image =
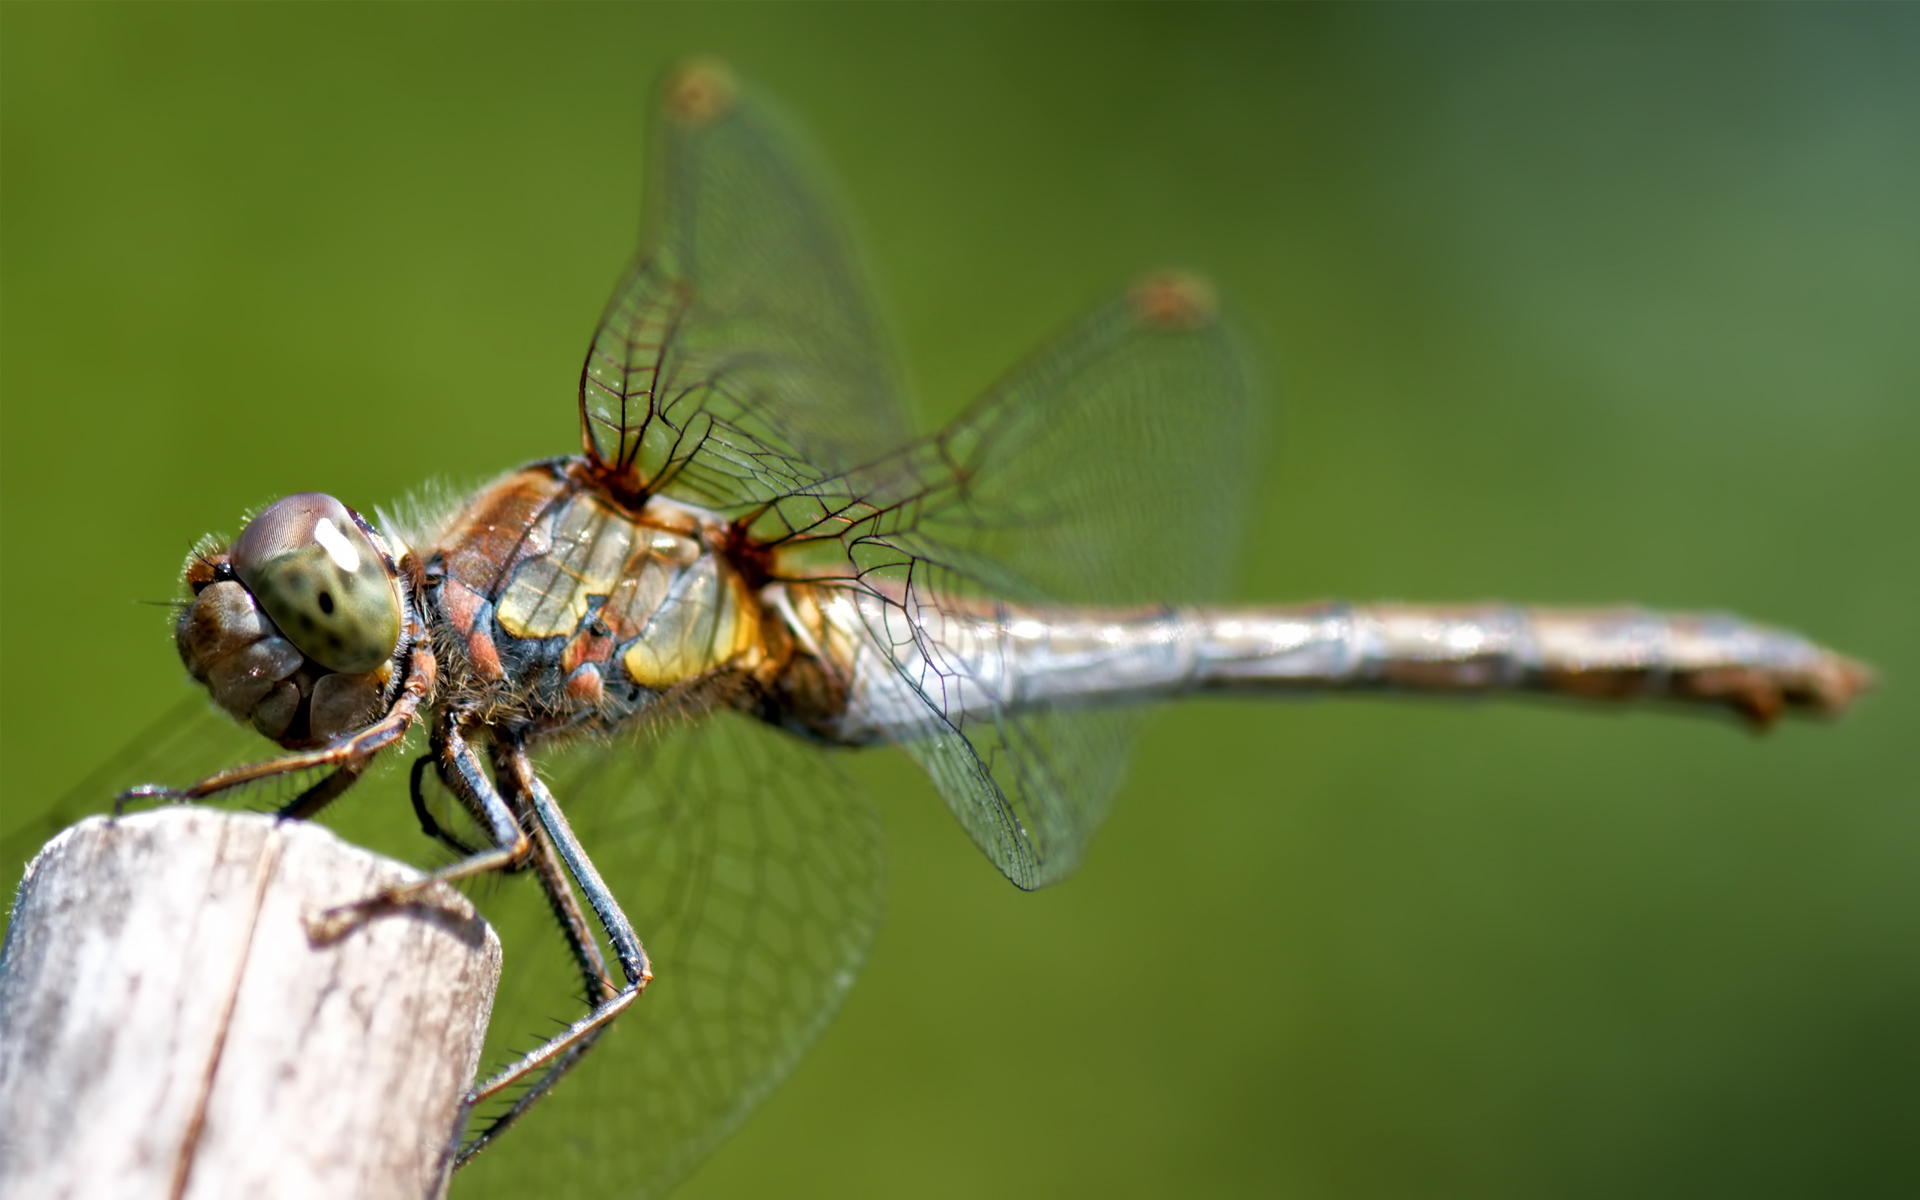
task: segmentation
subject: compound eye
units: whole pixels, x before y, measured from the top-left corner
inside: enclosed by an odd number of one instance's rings
[[[301,493],[277,501],[253,518],[230,549],[230,560],[237,576],[280,630],[298,649],[323,667],[346,674],[370,672],[391,656],[398,642],[402,616],[398,591],[386,568],[384,557],[341,502],[322,493]]]

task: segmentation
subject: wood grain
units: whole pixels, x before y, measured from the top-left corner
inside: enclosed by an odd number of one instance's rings
[[[499,941],[463,896],[438,888],[430,901],[374,917],[332,944],[312,944],[303,917],[419,876],[419,871],[344,843],[321,826],[179,806],[110,820],[92,817],[55,837],[28,868],[0,960],[0,1195],[43,1198],[423,1197],[443,1191],[439,1164],[477,1063],[502,959]]]

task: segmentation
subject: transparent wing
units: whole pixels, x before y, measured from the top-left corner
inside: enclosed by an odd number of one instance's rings
[[[678,70],[665,86],[652,153],[642,251],[602,317],[582,372],[580,406],[586,452],[631,496],[661,491],[718,509],[757,503],[898,448],[910,434],[889,339],[875,309],[838,198],[805,142],[770,102],[744,89],[717,65],[695,64]]]
[[[773,507],[760,526],[769,542],[800,545],[834,536],[854,566],[844,583],[880,600],[868,631],[928,713],[900,731],[903,748],[928,770],[957,818],[1000,869],[1024,889],[1056,881],[1075,865],[1120,781],[1123,757],[1143,715],[1137,708],[1017,709],[955,649],[938,644],[938,614],[1009,601],[1119,605],[1180,603],[1210,597],[1225,576],[1254,446],[1253,375],[1231,331],[1216,318],[1204,284],[1182,276],[1151,277],[1103,307],[983,399],[950,428],[899,455]],[[963,712],[956,696],[976,698]]]
[[[482,1155],[467,1171],[535,1195],[550,1191],[557,1165],[601,1159],[594,1177],[623,1179],[622,1195],[659,1196],[692,1169],[787,1075],[841,1003],[868,951],[882,906],[883,864],[879,826],[871,805],[825,751],[744,718],[724,713],[650,743],[628,740],[566,753],[550,762],[553,793],[636,928],[653,963],[654,981],[579,1065],[526,1119],[507,1152]],[[509,881],[480,903],[507,940],[508,964],[491,1027],[488,1062],[503,1061],[547,1034],[555,1018],[577,1014],[577,979],[533,879]]]
[[[951,597],[1114,606],[1187,602],[1211,597],[1227,577],[1257,436],[1252,367],[1230,327],[1219,319],[1208,284],[1189,275],[1150,275],[1097,309],[1002,382],[945,430],[890,462],[852,477],[874,496],[907,495],[912,499],[851,533],[852,554],[865,573],[906,578],[926,603]]]
[[[581,377],[581,410],[586,447],[615,487],[635,496],[658,491],[755,518],[754,536],[784,548],[783,569],[801,577],[840,576],[905,615],[985,599],[1167,603],[1207,595],[1223,567],[1244,480],[1251,385],[1245,363],[1191,280],[1154,279],[1107,306],[940,435],[909,444],[897,377],[834,192],[782,115],[714,66],[690,66],[667,83],[655,147],[642,252],[603,318]],[[956,712],[917,664],[940,657],[920,643],[895,655],[941,733],[906,740],[971,835],[1018,885],[1036,887],[1069,871],[1102,815],[1138,717],[1128,713]]]
[[[234,764],[268,758],[278,753],[277,747],[215,706],[204,688],[183,679],[184,696],[121,746],[105,755],[76,783],[61,794],[36,804],[29,798],[9,796],[5,807],[6,825],[0,836],[0,861],[5,871],[4,886],[17,885],[26,864],[55,833],[84,817],[109,812],[117,795],[126,788],[145,783],[184,784]],[[314,777],[303,775],[276,778],[248,787],[222,805],[240,809],[270,810],[293,798]]]
[[[462,1174],[509,1176],[527,1194],[547,1194],[556,1163],[577,1164],[583,1154],[608,1160],[633,1196],[660,1196],[700,1162],[790,1071],[837,1010],[872,945],[883,903],[884,862],[878,818],[862,790],[833,763],[834,753],[725,712],[652,741],[635,738],[581,747],[541,763],[572,825],[632,920],[652,959],[656,979],[569,1076],[514,1130],[508,1150],[484,1155]],[[197,691],[118,751],[45,813],[10,810],[2,847],[11,882],[47,838],[83,816],[108,810],[120,789],[142,782],[185,783],[225,766],[273,755],[272,743],[234,722]],[[507,959],[482,1068],[506,1061],[582,1011],[578,974],[531,875],[475,881],[476,901],[503,938]],[[422,839],[407,797],[404,747],[326,811],[322,821],[352,840],[427,867],[452,861],[450,850]],[[291,775],[248,790],[222,807],[272,809],[315,780]],[[457,829],[456,809],[437,814]]]

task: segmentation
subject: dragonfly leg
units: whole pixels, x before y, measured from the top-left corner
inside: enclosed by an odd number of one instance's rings
[[[586,918],[565,878],[565,868],[544,829],[535,822],[527,830],[533,840],[532,852],[523,862],[506,864],[498,869],[505,874],[530,868],[536,871],[584,981],[584,999],[590,1006],[610,997],[619,989],[613,984],[600,949],[587,924]],[[467,797],[471,791],[448,780],[443,733],[436,731],[432,751],[415,761],[410,780],[411,801],[424,833],[468,858],[484,851],[468,844],[441,825],[428,808],[423,785],[427,768],[438,767],[442,781],[456,796]],[[507,806],[525,829],[529,803],[504,759],[514,752],[497,742],[493,745],[495,787],[501,790]],[[486,817],[468,800],[462,799],[471,814],[484,825]]]
[[[488,825],[488,819],[472,798],[472,789],[458,784],[449,775],[446,764],[449,760],[445,732],[450,726],[444,723],[435,727],[428,752],[416,759],[410,773],[409,793],[413,810],[424,835],[443,844],[464,858],[483,853],[483,847],[471,845],[440,823],[428,806],[424,786],[425,772],[433,767],[445,787],[459,799],[471,817],[482,826]],[[537,854],[525,861],[500,868],[503,873],[515,873],[539,861]],[[526,805],[508,796],[508,807],[519,817],[524,817]]]
[[[136,800],[157,800],[175,803],[199,801],[265,779],[312,770],[335,768],[332,772],[277,811],[282,818],[310,818],[359,778],[380,751],[402,740],[434,686],[437,664],[425,637],[416,636],[409,658],[408,676],[401,692],[384,717],[350,735],[319,748],[225,769],[180,790],[160,785],[140,785],[117,795],[112,812],[117,816]]]
[[[529,831],[534,841],[533,852],[521,863],[509,863],[499,868],[502,873],[515,873],[528,867],[538,871],[544,890],[586,986],[583,995],[589,1006],[611,997],[618,989],[612,982],[603,957],[571,888],[565,883],[565,869],[544,830],[536,823]],[[441,763],[440,750],[437,744],[434,751],[415,760],[410,779],[410,798],[423,832],[466,858],[481,853],[441,825],[427,806],[423,784],[426,770]],[[508,808],[518,815],[527,812],[526,801],[509,796]],[[496,779],[507,779],[496,766]]]
[[[478,848],[468,844],[440,825],[427,807],[423,787],[424,773],[437,763],[437,754],[427,753],[416,759],[411,770],[409,787],[411,803],[423,834],[443,844],[464,858],[479,852]]]
[[[545,826],[536,818],[528,829],[534,841],[534,851],[527,865],[535,871],[553,913],[558,920],[583,981],[583,1000],[590,1007],[611,999],[619,990],[608,970],[606,962],[568,878],[566,864]],[[510,806],[518,813],[526,813],[534,806],[525,781],[534,777],[523,750],[514,743],[502,741],[492,745],[496,785],[510,794]]]
[[[541,879],[581,962],[591,1000],[590,1011],[562,1032],[473,1088],[464,1106],[467,1111],[532,1075],[534,1081],[497,1117],[471,1139],[453,1150],[453,1166],[462,1165],[480,1152],[538,1101],[584,1056],[610,1022],[636,1000],[653,976],[646,953],[626,916],[578,842],[556,801],[534,772],[522,746],[510,744],[495,747],[496,775],[533,813],[538,831],[564,866],[565,874],[541,872]],[[566,913],[577,912],[568,882],[569,877],[584,893],[607,935],[626,981],[616,992],[602,973],[598,986]],[[456,1129],[456,1143],[465,1130]],[[597,945],[591,955],[597,961]]]
[[[319,943],[338,939],[368,916],[415,902],[435,885],[523,866],[534,851],[534,840],[522,826],[522,820],[488,778],[482,764],[460,728],[466,714],[451,710],[441,718],[433,739],[442,779],[491,836],[495,844],[409,883],[383,889],[365,898],[316,913],[307,920],[308,935]]]
[[[374,751],[361,758],[350,760],[302,792],[291,801],[276,810],[276,816],[283,820],[301,820],[310,819],[356,782],[372,762]]]

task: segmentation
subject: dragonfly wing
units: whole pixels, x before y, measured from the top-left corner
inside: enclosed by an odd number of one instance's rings
[[[625,1180],[623,1194],[659,1196],[692,1169],[787,1075],[838,1008],[867,954],[882,908],[884,867],[878,819],[866,797],[822,749],[733,714],[722,714],[652,741],[566,752],[552,761],[553,792],[642,939],[656,974],[652,984],[527,1121],[563,1153],[602,1160],[595,1177]],[[496,1006],[488,1055],[501,1061],[537,1040],[580,999],[555,986],[572,968],[536,886],[527,878],[483,905],[509,945],[509,966]],[[537,1155],[484,1155],[469,1169],[486,1175],[524,1173],[529,1195],[551,1188],[550,1166]]]
[[[926,614],[978,608],[983,600],[1115,605],[1176,603],[1208,599],[1222,582],[1237,529],[1253,444],[1253,373],[1230,328],[1216,318],[1204,283],[1178,276],[1152,277],[1103,307],[998,387],[947,430],[876,470],[864,489],[914,499],[881,507],[846,538],[861,573],[854,583],[882,600],[868,630],[930,713],[900,738],[906,750],[928,770],[957,818],[1000,869],[1024,889],[1048,884],[1070,871],[1105,813],[1142,714],[1137,708],[1016,708],[966,654],[932,643],[941,625]]]
[[[587,453],[634,495],[660,491],[722,510],[792,493],[823,476],[896,449],[911,435],[890,340],[877,312],[838,196],[808,145],[775,106],[711,64],[682,67],[666,84],[652,152],[641,253],[616,292],[594,336],[581,377],[580,410]]]
[[[581,1064],[525,1122],[565,1155],[594,1155],[614,1162],[631,1195],[659,1196],[692,1169],[787,1075],[839,1007],[867,954],[883,907],[884,860],[877,816],[866,797],[824,751],[743,717],[722,713],[653,742],[585,746],[552,759],[553,791],[647,946],[656,978]],[[109,809],[115,793],[138,782],[182,783],[271,752],[271,743],[222,713],[197,690],[103,763],[43,816],[9,809],[10,824],[0,842],[12,882],[39,845],[76,818]],[[508,966],[495,1004],[486,1063],[504,1062],[580,1011],[579,978],[534,879],[488,876],[470,886],[506,946]],[[423,841],[408,808],[404,750],[327,812],[327,825],[404,858],[451,861],[450,851]],[[550,1164],[540,1153],[484,1154],[469,1170],[483,1175],[528,1173],[518,1184],[529,1195],[550,1191]],[[237,807],[271,810],[314,781],[313,776],[272,779],[242,792]],[[435,814],[450,830],[464,827],[459,807],[442,795]],[[467,827],[470,844],[485,839]]]
[[[25,864],[54,834],[85,817],[110,812],[117,794],[141,784],[185,786],[222,768],[275,756],[278,748],[249,726],[240,725],[213,703],[202,686],[189,684],[190,690],[121,748],[106,755],[61,795],[40,806],[9,798],[7,828],[0,835],[0,860],[7,874],[5,883],[17,884]],[[260,780],[229,797],[231,808],[271,812],[318,778],[312,772]]]
[[[1029,891],[1063,879],[1077,865],[1087,843],[1104,820],[1110,800],[1120,784],[1131,743],[1146,713],[1139,709],[1113,708],[1094,712],[1036,711],[969,716],[934,734],[904,741],[904,749],[927,771],[963,829],[1000,870],[1018,886]]]

